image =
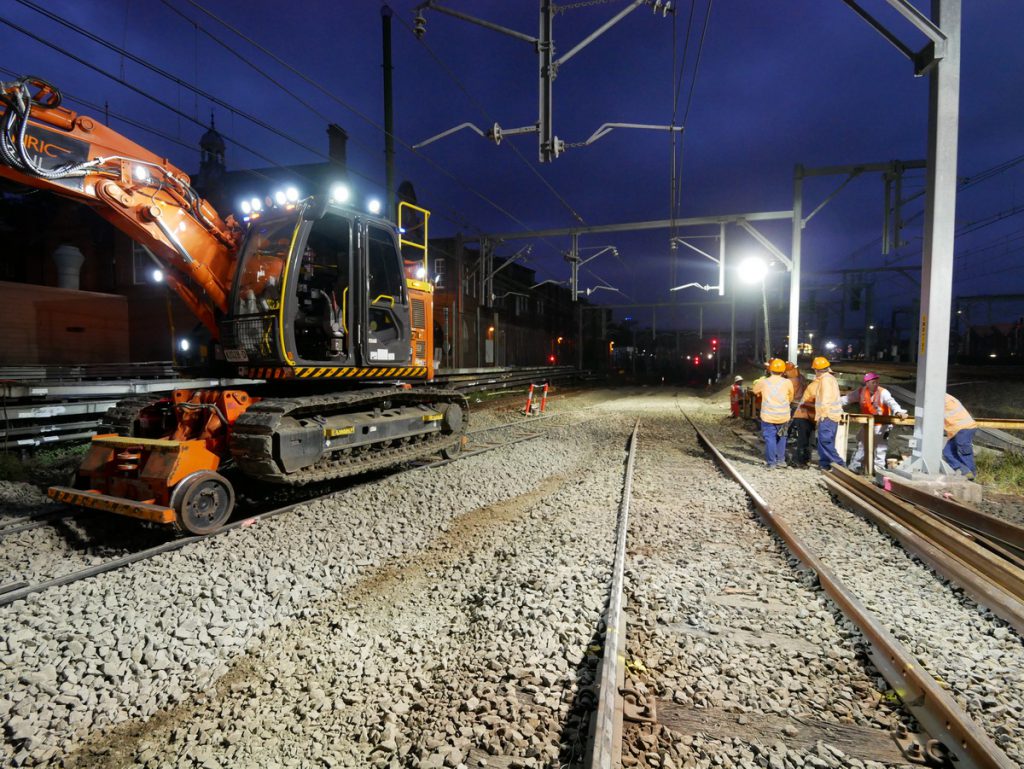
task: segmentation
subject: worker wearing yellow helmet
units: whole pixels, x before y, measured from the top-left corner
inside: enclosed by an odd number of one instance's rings
[[[754,384],[754,392],[761,396],[760,420],[762,433],[765,443],[765,457],[768,470],[784,467],[787,435],[790,418],[790,407],[794,393],[792,381],[782,376],[786,369],[786,363],[780,359],[772,359],[769,363],[769,376],[759,380]]]
[[[834,464],[845,466],[844,458],[838,453],[835,443],[837,430],[843,410],[839,385],[831,370],[829,360],[819,355],[812,362],[812,368],[815,372],[816,378],[807,386],[799,407],[814,406],[814,417],[817,428],[817,449],[819,457],[819,468],[827,470]]]

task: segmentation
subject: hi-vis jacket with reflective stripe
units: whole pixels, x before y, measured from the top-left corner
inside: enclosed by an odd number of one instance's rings
[[[977,428],[977,424],[969,413],[959,400],[946,393],[944,407],[944,431],[947,438],[951,438],[962,430],[967,429]]]
[[[760,415],[762,420],[771,424],[784,424],[790,420],[790,404],[793,398],[793,386],[791,381],[777,374],[772,375],[755,383],[754,392],[762,396]]]
[[[815,413],[814,417],[816,422],[826,418],[839,423],[842,413],[842,398],[836,378],[830,372],[822,372],[817,375],[814,381],[809,384],[803,398],[803,403],[807,404],[814,403]]]

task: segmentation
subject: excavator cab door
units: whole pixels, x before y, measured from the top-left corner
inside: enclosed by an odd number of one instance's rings
[[[411,361],[409,301],[405,281],[402,258],[393,231],[370,220],[360,232],[364,267],[365,303],[362,318],[360,338],[363,355],[361,365],[367,367],[391,368],[409,366]]]

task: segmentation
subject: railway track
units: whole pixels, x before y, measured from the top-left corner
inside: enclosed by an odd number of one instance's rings
[[[604,620],[606,630],[585,767],[605,769],[621,766],[626,744],[636,753],[637,740],[650,738],[648,746],[673,740],[672,728],[730,729],[742,735],[753,719],[760,731],[775,732],[790,746],[810,746],[816,733],[842,746],[855,758],[893,762],[942,764],[952,759],[958,766],[1007,768],[1015,765],[992,736],[959,705],[949,684],[937,678],[900,642],[782,516],[776,512],[710,438],[688,419],[697,439],[723,472],[740,485],[765,525],[775,533],[794,557],[814,574],[816,583],[865,639],[867,655],[923,731],[918,735],[909,730],[906,722],[896,723],[887,749],[883,732],[801,719],[799,725],[751,716],[736,718],[716,710],[692,717],[668,701],[663,714],[659,709],[662,700],[654,696],[658,683],[645,676],[654,689],[638,683],[644,660],[659,660],[650,648],[651,630],[639,622],[635,630],[645,643],[626,637],[626,622],[621,606],[630,602],[628,585],[623,584],[629,502],[639,423],[631,439],[609,603]],[[969,516],[973,531],[958,533],[972,548],[969,553],[987,549],[997,561],[996,565],[967,567],[967,548],[957,551],[959,570],[946,575],[972,592],[968,575],[981,571],[989,592],[979,592],[980,599],[989,599],[996,587],[1005,592],[1002,607],[1015,599],[1014,569],[1019,559],[1020,529],[971,511]],[[744,642],[772,647],[792,643],[783,635],[738,633]],[[855,475],[841,471],[825,481],[834,492],[865,484]],[[948,502],[936,503],[949,518],[962,513]],[[645,549],[632,535],[631,553]],[[644,579],[642,566],[633,565],[637,580]],[[643,763],[644,755],[633,755],[628,761]],[[1015,627],[1014,617],[995,611]],[[908,506],[898,500],[888,507]],[[721,626],[708,637],[724,632]]]
[[[337,494],[339,489],[336,485],[323,492],[300,496],[300,500],[259,510],[260,503],[250,499],[248,513],[244,512],[215,533],[203,536],[181,536],[147,547],[128,551],[82,567],[41,579],[34,577],[25,579],[17,575],[8,575],[6,584],[0,584],[0,606],[7,605],[52,588],[64,586],[184,548],[195,543],[241,529],[245,529],[308,504]],[[542,415],[519,421],[468,431],[466,444],[461,452],[454,457],[409,463],[404,468],[405,472],[427,469],[541,437],[545,431],[541,426],[550,423],[551,415]],[[16,534],[46,526],[58,518],[76,514],[72,508],[60,505],[58,509],[7,521],[0,528],[0,539],[7,557],[11,558],[10,550],[17,546],[14,540]],[[160,537],[159,531],[147,529],[148,534]],[[372,483],[376,475],[369,480],[360,481],[357,485]],[[96,560],[95,556],[86,553],[85,560]],[[342,488],[352,488],[351,483]]]

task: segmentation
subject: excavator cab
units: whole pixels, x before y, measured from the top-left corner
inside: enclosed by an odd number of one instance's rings
[[[356,377],[364,379],[426,378],[429,364],[430,284],[407,278],[394,225],[339,206],[330,205],[316,213],[311,206],[260,218],[252,222],[242,247],[228,315],[220,324],[225,359],[245,367],[247,374],[263,378],[296,377]]]

